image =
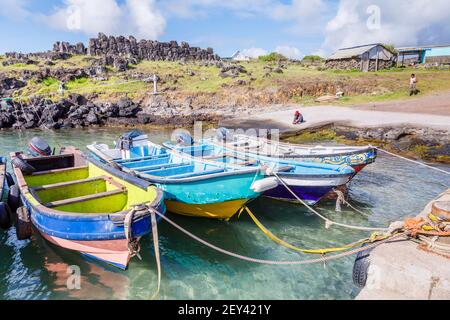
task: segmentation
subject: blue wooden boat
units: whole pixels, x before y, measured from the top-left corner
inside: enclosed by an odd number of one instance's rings
[[[87,147],[91,152],[101,160],[126,172],[137,176],[154,184],[165,192],[166,205],[169,211],[182,215],[222,219],[228,219],[235,215],[246,203],[260,195],[262,191],[275,186],[268,186],[261,183],[264,174],[259,167],[246,167],[208,161],[194,158],[182,153],[172,151],[155,144],[150,144],[146,135],[138,131],[134,131],[123,136],[116,144],[116,149],[103,144],[94,144]]]
[[[12,165],[16,183],[20,191],[20,198],[23,205],[16,210],[16,231],[18,239],[23,240],[31,237],[33,225],[46,240],[58,246],[79,252],[85,255],[108,263],[122,269],[126,268],[130,259],[139,253],[139,239],[151,232],[151,208],[164,214],[165,210],[162,191],[147,182],[133,177],[93,159],[88,161],[78,149],[71,147],[62,148],[60,155],[29,157],[21,152],[11,153]]]
[[[294,160],[302,162],[311,162],[323,164],[346,165],[352,166],[356,173],[360,172],[364,167],[374,162],[377,157],[377,149],[371,145],[365,146],[314,146],[293,144],[270,140],[262,137],[251,136],[242,134],[232,134],[225,128],[220,128],[216,130],[217,136],[207,140],[207,142],[222,145],[226,143],[227,149],[232,149],[238,151],[244,151],[247,153],[252,153],[280,159],[285,159]]]
[[[179,145],[168,142],[163,144],[165,147],[197,157],[205,159],[234,164],[244,164],[248,166],[255,166],[269,168],[266,172],[276,172],[278,177],[288,186],[290,190],[277,178],[273,177],[273,183],[278,186],[264,192],[264,196],[286,201],[296,201],[296,196],[303,200],[309,204],[315,204],[328,193],[335,188],[347,184],[356,173],[349,165],[341,165],[341,166],[308,162],[304,163],[299,161],[278,159],[266,156],[243,152],[235,149],[230,150],[220,145],[205,140],[199,143],[187,146]],[[184,142],[187,139],[177,139]]]

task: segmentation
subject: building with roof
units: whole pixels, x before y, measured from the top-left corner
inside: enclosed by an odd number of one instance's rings
[[[382,44],[369,44],[371,45],[366,45],[340,49],[329,57],[327,59],[325,63],[326,67],[330,69],[347,70],[359,70],[364,72],[375,71],[392,68],[395,65],[397,56]]]
[[[398,64],[404,66],[404,65],[421,64],[446,65],[450,65],[450,45],[435,45],[431,46],[407,47],[396,48],[399,54],[398,60]]]
[[[250,61],[251,59],[250,57],[245,55],[239,51],[238,51],[231,56],[231,60],[236,61]]]

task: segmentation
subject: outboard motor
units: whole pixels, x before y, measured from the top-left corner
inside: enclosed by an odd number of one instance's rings
[[[29,142],[28,149],[28,153],[33,157],[51,156],[54,152],[49,145],[44,139],[37,137],[33,137]]]
[[[120,137],[116,143],[116,148],[120,150],[124,159],[128,159],[132,158],[149,156],[150,155],[149,151],[148,136],[140,130],[135,130],[125,133]]]
[[[179,146],[192,146],[194,143],[194,141],[192,137],[189,133],[185,132],[181,133],[180,133],[175,136],[175,140],[174,142]]]
[[[227,128],[221,127],[216,130],[216,137],[217,141],[221,142],[225,142],[230,141],[232,137],[231,133]]]

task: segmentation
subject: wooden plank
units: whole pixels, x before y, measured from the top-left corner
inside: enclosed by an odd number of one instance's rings
[[[81,202],[98,199],[123,193],[127,193],[123,190],[119,189],[120,190],[114,190],[106,192],[90,195],[74,198],[57,201],[52,202],[45,204],[45,207],[52,208]]]

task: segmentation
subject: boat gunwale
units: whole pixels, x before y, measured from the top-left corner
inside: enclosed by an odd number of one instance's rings
[[[118,219],[120,217],[125,217],[133,208],[117,212],[101,213],[89,213],[69,212],[61,211],[46,207],[45,205],[41,203],[38,197],[36,197],[32,190],[33,188],[28,186],[20,169],[11,164],[15,175],[18,182],[23,182],[23,184],[19,183],[18,187],[19,187],[21,194],[21,198],[35,211],[43,215],[58,218],[62,218],[66,220],[89,221],[104,221],[108,220],[114,222],[111,217]],[[153,208],[158,207],[163,200],[163,191],[155,186],[144,181],[140,182],[146,184],[147,188],[142,188],[142,185],[140,186],[124,179],[112,172],[122,172],[118,170],[104,166],[101,162],[89,160],[82,154],[80,150],[76,148],[69,147],[64,150],[70,154],[79,156],[86,161],[86,163],[90,162],[94,165],[106,171],[112,175],[117,179],[126,181],[145,190],[150,187],[154,187],[156,194],[155,199],[147,202],[134,205],[137,206],[149,203],[149,206]],[[26,199],[25,194],[29,193],[40,205],[34,205]],[[23,154],[23,152],[14,152],[10,154],[12,159],[17,156]],[[51,159],[59,156],[51,156],[49,157],[45,157]]]
[[[256,175],[260,174],[260,167],[249,167],[229,165],[221,165],[220,163],[212,161],[208,161],[187,155],[183,153],[157,145],[149,141],[148,140],[149,145],[165,149],[169,152],[184,159],[190,160],[192,162],[206,164],[215,166],[215,167],[236,169],[233,171],[225,171],[220,173],[177,179],[172,179],[169,177],[165,178],[147,174],[125,167],[123,163],[131,162],[140,160],[140,158],[125,159],[117,161],[117,159],[113,160],[105,154],[100,150],[95,147],[97,145],[89,145],[88,149],[103,160],[107,162],[106,166],[111,167],[108,162],[113,162],[121,167],[122,171],[130,175],[134,175],[151,183],[166,184],[188,183],[192,182],[203,181],[218,178],[232,176],[240,176],[252,173]],[[151,159],[147,156],[142,158]]]

